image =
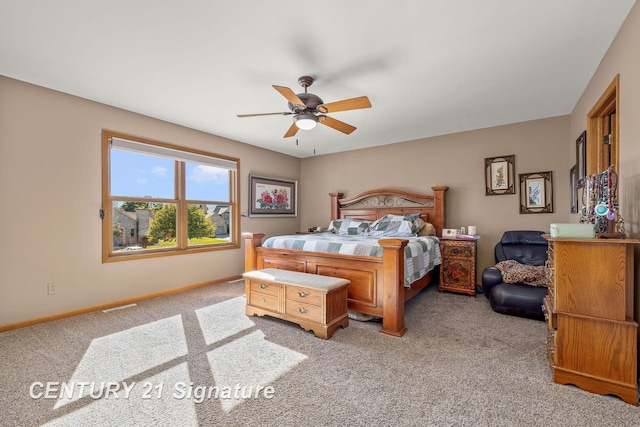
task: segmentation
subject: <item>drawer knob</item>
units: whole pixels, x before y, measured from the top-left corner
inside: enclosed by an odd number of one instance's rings
[[[309,294],[305,292],[301,291],[299,291],[298,294],[301,298],[305,298],[309,296]]]
[[[268,287],[268,285],[266,285],[263,283],[258,286],[262,289],[267,289]]]
[[[298,310],[299,312],[303,314],[307,314],[308,312],[308,310],[306,308],[302,307],[301,306]]]
[[[266,303],[267,302],[265,298],[261,298],[260,302],[262,303]]]

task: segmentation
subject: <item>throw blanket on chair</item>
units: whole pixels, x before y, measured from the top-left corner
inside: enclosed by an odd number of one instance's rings
[[[498,263],[495,267],[501,271],[502,277],[504,283],[523,283],[534,286],[547,287],[547,279],[544,268],[543,266],[535,266],[522,264],[514,260],[506,260]]]

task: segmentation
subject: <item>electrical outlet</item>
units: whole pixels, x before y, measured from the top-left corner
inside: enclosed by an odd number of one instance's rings
[[[48,295],[53,295],[57,294],[58,290],[56,283],[48,283],[47,285],[47,289]]]

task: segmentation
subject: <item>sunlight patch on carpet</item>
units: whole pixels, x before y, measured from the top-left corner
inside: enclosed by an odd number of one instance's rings
[[[233,388],[237,385],[254,388],[272,386],[274,381],[298,364],[307,358],[307,356],[265,340],[265,335],[260,331],[256,331],[211,351],[207,355],[216,386]],[[227,399],[220,398],[220,402],[224,411],[229,412],[243,400],[231,397]],[[277,387],[275,392],[277,396]]]
[[[205,340],[206,345],[210,345],[223,339],[236,334],[255,325],[245,314],[246,299],[242,296],[196,310],[196,314],[198,318]]]
[[[158,393],[157,389],[151,391],[151,398],[143,398],[143,393],[150,391],[141,383],[137,383],[128,398],[124,397],[124,392],[119,392],[117,398],[101,399],[95,400],[79,409],[45,424],[46,427],[63,426],[94,426],[98,427],[111,426],[197,426],[198,422],[194,402],[189,399],[175,399],[170,389],[165,389],[162,393]],[[183,382],[190,383],[189,371],[186,363],[182,363],[144,380],[150,384],[155,385],[164,384],[168,385]]]
[[[181,315],[171,317],[128,329],[117,333],[94,339],[90,345],[69,381],[74,383],[89,382],[93,383],[121,381],[187,354],[187,345]],[[55,409],[81,398],[80,393],[75,389],[73,395],[60,398],[55,405]]]

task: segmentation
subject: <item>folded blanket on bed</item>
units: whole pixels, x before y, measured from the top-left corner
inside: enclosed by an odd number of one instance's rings
[[[336,254],[382,257],[384,249],[377,243],[380,239],[371,237],[352,235],[338,235],[331,233],[323,233],[319,234],[277,236],[269,238],[261,245],[268,248],[289,249],[316,252],[338,253]],[[423,277],[437,265],[441,264],[441,259],[438,238],[434,236],[402,237],[409,241],[404,250],[405,258],[405,287],[410,287],[411,283]]]

